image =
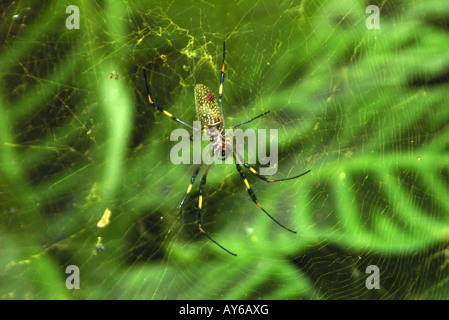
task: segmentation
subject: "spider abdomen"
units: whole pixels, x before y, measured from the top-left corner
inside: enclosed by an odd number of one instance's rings
[[[202,84],[197,84],[194,89],[195,96],[195,100],[196,108],[198,119],[201,123],[202,130],[206,130],[212,127],[216,128],[220,131],[222,131],[222,121],[221,112],[217,102],[213,93],[208,87]]]

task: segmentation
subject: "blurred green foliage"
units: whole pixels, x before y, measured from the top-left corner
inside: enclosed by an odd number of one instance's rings
[[[91,1],[71,1],[80,8],[80,29],[65,29],[67,3],[58,1],[2,3],[0,42],[0,244],[0,299],[440,299],[448,297],[449,182],[449,111],[447,107],[449,70],[449,3],[445,1],[225,1],[108,1],[101,4]],[[228,126],[271,109],[272,114],[252,123],[248,127],[279,129],[279,177],[286,177],[310,168],[313,172],[297,180],[268,185],[247,175],[262,205],[281,222],[299,232],[295,236],[278,227],[252,203],[234,166],[215,165],[209,174],[206,187],[204,224],[210,234],[239,257],[230,256],[200,235],[195,225],[198,181],[182,215],[176,208],[189,182],[194,166],[172,164],[168,157],[175,142],[169,140],[171,130],[181,127],[152,108],[146,99],[142,70],[147,70],[150,88],[157,103],[188,123],[195,119],[193,89],[197,82],[218,89],[222,42],[227,40],[226,74],[223,108]],[[64,269],[72,264],[80,267],[81,290],[66,290]],[[367,290],[365,268],[372,264],[379,266],[381,290]],[[366,29],[366,6],[376,4],[380,9],[380,29]],[[107,207],[112,212],[110,225],[102,229],[95,226]],[[95,250],[99,236],[105,251]]]

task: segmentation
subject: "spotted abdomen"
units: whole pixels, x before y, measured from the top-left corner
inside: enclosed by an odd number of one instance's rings
[[[202,130],[206,130],[212,127],[220,128],[222,121],[220,109],[215,98],[215,96],[210,89],[206,86],[201,84],[197,84],[194,89],[195,96],[195,100],[196,108],[198,119],[201,123]]]

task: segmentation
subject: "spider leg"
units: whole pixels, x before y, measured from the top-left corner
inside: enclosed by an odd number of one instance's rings
[[[223,42],[223,54],[222,69],[220,74],[220,78],[219,91],[218,104],[220,109],[221,117],[222,115],[223,127],[224,125],[224,119],[222,107],[222,101],[223,85],[225,78],[225,70],[224,72],[225,66],[225,42]]]
[[[170,113],[159,106],[152,100],[149,90],[148,85],[145,69],[143,69],[145,81],[146,89],[147,94],[149,102],[153,107],[172,119],[178,123],[183,124],[183,125],[188,127],[194,129],[193,126],[190,125],[178,118],[174,116]]]
[[[188,186],[187,190],[180,203],[178,206],[179,209],[182,209],[182,205],[183,206],[186,199],[191,190],[196,177],[197,176],[200,169],[203,163],[202,163],[198,165],[198,166],[191,177],[189,186]]]
[[[234,256],[236,256],[237,255],[233,253],[225,248],[216,241],[203,229],[202,224],[202,209],[203,189],[206,182],[206,178],[211,164],[207,164],[205,171],[203,175],[199,189],[199,195],[198,212],[198,216],[197,220],[198,226],[199,231],[203,233],[208,239],[214,243],[219,247],[228,253]]]
[[[204,162],[202,160],[201,162],[194,172],[190,179],[191,181],[184,196],[183,197],[179,205],[178,206],[179,209],[182,209],[182,205],[183,206],[186,199],[192,188],[192,187],[197,175],[198,175],[200,169]],[[212,144],[211,144],[208,151],[210,151],[212,148]],[[193,136],[190,136],[190,140],[193,141]],[[211,160],[210,157],[209,160]],[[211,156],[213,156],[212,154]]]
[[[270,111],[266,111],[266,112],[255,117],[241,122],[236,124],[237,125],[233,125],[232,128],[233,129],[241,125],[248,123],[261,117],[269,113],[270,113]]]
[[[290,229],[283,225],[279,222],[266,211],[259,203],[255,194],[251,188],[242,170],[242,168],[237,162],[236,164],[236,168],[244,182],[248,192],[251,198],[256,205],[270,218],[277,224],[288,231],[296,234],[296,231],[294,231]]]
[[[266,177],[261,175],[252,167],[247,163],[245,162],[243,157],[236,151],[235,152],[238,157],[239,157],[240,163],[242,163],[244,166],[246,168],[253,174],[260,179],[267,182],[267,183],[284,181],[289,180],[295,179],[300,177],[310,172],[312,170],[308,170],[296,176],[280,179],[269,179]]]

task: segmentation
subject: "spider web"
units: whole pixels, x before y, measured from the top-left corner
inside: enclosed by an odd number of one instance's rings
[[[1,2],[1,9],[0,170],[1,227],[0,232],[0,298],[149,299],[448,299],[448,238],[449,234],[448,169],[448,82],[449,6],[447,1],[244,1],[215,2],[211,1],[139,1],[95,3],[91,1],[73,1],[80,9],[80,30],[65,29],[65,7],[59,2],[45,1],[38,6],[33,1]],[[152,96],[158,104],[186,122],[195,120],[193,86],[200,82],[218,92],[223,40],[227,45],[223,108],[227,127],[270,110],[270,114],[249,124],[245,128],[278,129],[279,163],[276,177],[285,178],[312,168],[311,173],[297,180],[268,184],[246,174],[261,204],[278,220],[299,233],[295,236],[278,227],[251,201],[234,166],[214,165],[208,175],[204,200],[204,227],[218,242],[239,256],[231,256],[199,234],[196,224],[199,179],[194,186],[182,213],[176,208],[189,183],[194,165],[174,165],[170,160],[170,133],[181,126],[150,107],[146,96],[142,70],[146,69]],[[70,265],[79,266],[81,290],[67,290],[65,268]],[[372,264],[380,270],[380,289],[367,289],[365,269]],[[368,4],[380,7],[380,29],[369,30],[366,26]],[[106,209],[111,211],[110,221],[103,229],[96,226]]]

